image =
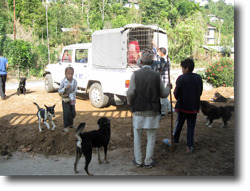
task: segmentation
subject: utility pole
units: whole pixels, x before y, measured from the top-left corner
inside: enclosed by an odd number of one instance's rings
[[[14,1],[14,40],[16,40],[16,27],[15,14],[15,0]]]
[[[83,13],[83,6],[84,0],[82,0],[82,15]]]
[[[46,16],[47,30],[47,34],[48,48],[48,59],[50,65],[50,57],[49,44],[49,40],[48,27],[48,20],[47,13],[48,5],[46,5]]]

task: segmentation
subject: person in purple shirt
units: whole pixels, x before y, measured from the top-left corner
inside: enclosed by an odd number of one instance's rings
[[[5,91],[5,87],[7,76],[6,68],[7,69],[9,67],[7,58],[3,57],[2,58],[2,54],[0,51],[0,92],[1,100],[5,100],[6,98]]]

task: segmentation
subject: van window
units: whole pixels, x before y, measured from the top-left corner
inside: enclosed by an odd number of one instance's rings
[[[87,63],[88,61],[88,49],[77,49],[76,51],[76,55],[75,62],[78,63]]]
[[[64,50],[64,53],[62,59],[63,62],[72,62],[72,50],[70,49],[66,50],[68,49]]]

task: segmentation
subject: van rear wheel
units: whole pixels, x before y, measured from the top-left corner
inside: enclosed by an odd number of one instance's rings
[[[102,87],[101,84],[97,83],[95,83],[91,85],[89,92],[89,98],[91,102],[92,105],[97,108],[101,108],[107,106],[107,105],[109,101],[109,97],[103,93]]]

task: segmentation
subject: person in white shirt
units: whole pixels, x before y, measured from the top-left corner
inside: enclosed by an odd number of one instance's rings
[[[63,132],[67,132],[70,130],[67,128],[72,128],[72,127],[76,128],[73,125],[73,121],[76,115],[75,107],[76,101],[77,82],[76,79],[73,78],[74,72],[74,68],[70,67],[67,67],[65,70],[65,78],[61,81],[60,86],[58,90],[59,93],[62,98],[63,114],[63,123],[64,127]]]

